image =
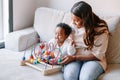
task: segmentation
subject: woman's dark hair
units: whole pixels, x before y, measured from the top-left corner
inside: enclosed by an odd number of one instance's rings
[[[64,29],[65,31],[65,35],[69,36],[72,31],[72,28],[68,25],[65,23],[59,23],[59,25],[58,23],[56,27],[59,27]]]
[[[85,27],[86,34],[84,40],[85,44],[89,47],[86,49],[91,49],[93,47],[94,43],[94,37],[97,35],[99,35],[103,33],[107,30],[108,32],[108,27],[105,21],[101,19],[96,15],[92,12],[92,10],[91,6],[87,3],[83,1],[81,1],[76,3],[75,3],[71,9],[71,13],[80,18],[80,20],[81,18],[83,22],[83,26]],[[101,27],[105,28],[101,30],[103,31],[96,31],[95,29],[100,27]]]

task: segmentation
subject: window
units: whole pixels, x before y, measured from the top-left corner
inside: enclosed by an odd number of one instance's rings
[[[2,28],[3,22],[3,16],[2,18],[3,12],[3,6],[2,2],[3,4],[2,0],[0,0],[0,41],[3,40],[3,26]]]
[[[13,12],[12,8],[12,4],[13,0],[0,0],[0,48],[3,48],[4,46],[4,40],[6,36],[8,33],[13,31],[13,26],[12,28],[13,21],[13,17],[12,13],[13,15],[12,10]]]

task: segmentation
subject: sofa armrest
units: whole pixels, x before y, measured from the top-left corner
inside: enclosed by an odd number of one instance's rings
[[[9,34],[7,36],[5,40],[5,48],[8,49],[15,51],[21,51],[26,49],[30,47],[34,44],[38,42],[38,37],[37,32],[32,28],[34,27],[29,27],[31,28],[27,28],[22,30],[12,32]]]

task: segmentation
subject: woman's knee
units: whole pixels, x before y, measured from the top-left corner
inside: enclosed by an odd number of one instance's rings
[[[80,69],[80,63],[76,62],[74,62],[67,64],[64,68],[64,74],[63,72],[64,78],[64,80],[78,80],[79,73]]]
[[[100,64],[95,61],[87,61],[89,62],[85,62],[82,67],[81,70],[79,78],[79,80],[96,80],[99,75],[103,73],[103,69]]]
[[[86,75],[84,76],[80,76],[79,80],[96,80],[96,78],[94,76],[90,75]]]
[[[75,76],[77,75],[71,72],[67,73],[65,73],[64,76],[64,80],[78,80],[78,76]]]

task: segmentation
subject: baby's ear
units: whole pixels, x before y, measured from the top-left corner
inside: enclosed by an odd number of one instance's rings
[[[64,35],[66,36],[67,39],[68,37],[68,35]]]

